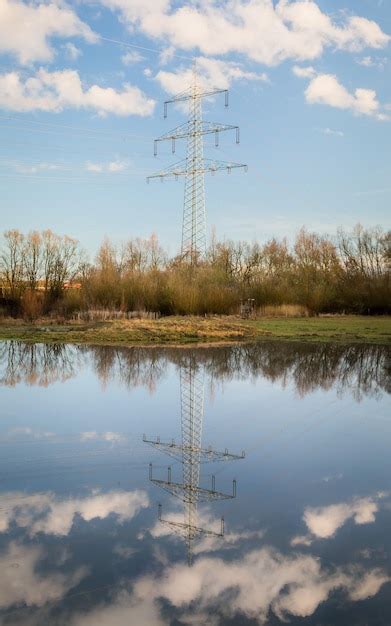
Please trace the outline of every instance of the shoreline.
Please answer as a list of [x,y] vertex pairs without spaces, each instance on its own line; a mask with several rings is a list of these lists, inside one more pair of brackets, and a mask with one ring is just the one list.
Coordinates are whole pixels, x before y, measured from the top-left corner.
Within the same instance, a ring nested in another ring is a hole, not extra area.
[[244,320],[236,316],[192,317],[168,317],[155,320],[144,320],[140,319],[84,323],[76,322],[69,322],[61,324],[43,320],[36,323],[29,323],[18,320],[0,320],[0,340],[19,340],[28,343],[68,343],[92,345],[153,347],[176,346],[220,346],[263,341],[335,342],[348,344],[363,343],[387,345],[391,343],[391,316],[368,317],[351,315],[349,316],[322,316],[310,318],[261,318],[254,320]]

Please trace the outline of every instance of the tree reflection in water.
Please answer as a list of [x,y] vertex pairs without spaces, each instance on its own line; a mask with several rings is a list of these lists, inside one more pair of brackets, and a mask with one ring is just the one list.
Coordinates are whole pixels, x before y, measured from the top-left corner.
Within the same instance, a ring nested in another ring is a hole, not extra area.
[[170,364],[181,369],[191,354],[203,368],[212,383],[222,383],[234,380],[254,379],[261,377],[284,386],[292,383],[299,395],[303,396],[318,389],[328,390],[335,386],[340,394],[348,392],[358,401],[365,396],[377,396],[391,391],[390,374],[390,351],[387,346],[375,345],[352,345],[272,342],[247,344],[222,347],[172,348],[154,348],[134,347],[128,348],[66,345],[62,344],[28,344],[17,341],[0,342],[0,384],[13,386],[21,382],[31,385],[47,386],[59,381],[63,382],[76,375],[89,360],[103,387],[115,380],[128,387],[145,386],[153,394],[157,385],[166,375]]
[[31,344],[18,341],[0,342],[0,384],[12,386],[22,382],[29,385],[35,385],[45,387],[57,382],[64,382],[75,376],[83,364],[83,353],[75,346],[60,344]]

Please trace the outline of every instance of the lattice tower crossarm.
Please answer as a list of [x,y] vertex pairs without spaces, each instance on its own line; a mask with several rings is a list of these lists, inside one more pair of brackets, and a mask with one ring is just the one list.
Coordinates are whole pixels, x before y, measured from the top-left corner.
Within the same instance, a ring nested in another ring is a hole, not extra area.
[[[229,174],[234,169],[242,168],[247,172],[247,165],[229,161],[224,161],[212,159],[207,159],[203,158],[202,170],[197,170],[197,173],[202,173],[204,174],[209,173],[213,174],[219,171],[225,170]],[[186,159],[184,159],[174,164],[147,177],[147,181],[158,178],[162,181],[166,178],[173,177],[177,178],[181,176],[188,176],[188,165]]]
[[193,557],[193,545],[196,538],[202,535],[217,538],[222,538],[224,535],[224,517],[221,518],[221,523],[220,532],[218,532],[198,526],[192,526],[185,522],[181,522],[165,519],[162,516],[162,505],[158,504],[158,517],[160,522],[164,525],[168,527],[174,532],[180,535],[185,540],[187,548],[187,559],[189,567],[192,563]]
[[198,485],[183,483],[172,481],[172,475],[171,466],[168,467],[168,473],[167,480],[158,479],[153,476],[153,465],[151,463],[149,469],[149,480],[172,495],[180,499],[187,504],[219,500],[232,499],[236,498],[237,488],[236,481],[234,478],[233,483],[232,494],[216,491],[215,480],[215,476],[212,474],[212,483],[211,488],[203,488]]
[[[239,454],[230,453],[227,448],[223,451],[215,450],[210,446],[206,448],[201,447],[198,451],[199,453],[200,463],[220,462],[238,460],[245,458],[245,452],[243,451]],[[177,460],[182,460],[182,453],[184,446],[180,443],[176,443],[174,439],[167,441],[162,441],[159,436],[154,439],[149,439],[144,433],[143,437],[143,441],[155,449],[172,457]]]
[[[176,140],[189,137],[193,130],[191,121],[187,121],[187,122],[168,132],[154,140],[154,156],[157,156],[157,152],[158,144],[165,141],[171,141],[172,147],[172,152],[175,153],[176,147]],[[232,125],[202,121],[199,127],[199,133],[203,136],[213,134],[215,135],[215,147],[218,147],[219,143],[219,133],[231,130],[235,130],[236,136],[236,143],[239,144],[240,140],[240,134],[239,127]]]

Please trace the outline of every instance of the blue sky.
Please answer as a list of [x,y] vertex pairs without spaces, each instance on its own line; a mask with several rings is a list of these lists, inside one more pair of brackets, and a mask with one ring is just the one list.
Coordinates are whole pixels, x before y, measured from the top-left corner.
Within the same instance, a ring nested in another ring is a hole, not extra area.
[[[389,227],[391,96],[391,6],[388,0],[308,0],[300,1],[286,0],[197,0],[186,2],[167,0],[110,0],[70,2],[23,2],[16,0],[0,0],[0,212],[2,229],[50,229],[77,237],[92,254],[106,234],[115,241],[157,233],[162,243],[175,253],[180,242],[183,182],[145,183],[145,176],[173,162],[169,144],[160,149],[158,160],[153,157],[153,138],[184,122],[184,110],[172,108],[164,121],[162,101],[187,85],[192,58],[197,55],[202,82],[209,87],[230,88],[230,106],[227,111],[219,98],[204,104],[205,119],[241,126],[241,143],[238,147],[228,133],[217,148],[208,139],[205,156],[248,163],[250,170],[206,178],[208,232],[214,226],[219,238],[266,240],[272,236],[292,238],[300,226],[333,234],[339,226],[350,227],[357,223]],[[185,145],[178,142],[176,160],[185,154]]]

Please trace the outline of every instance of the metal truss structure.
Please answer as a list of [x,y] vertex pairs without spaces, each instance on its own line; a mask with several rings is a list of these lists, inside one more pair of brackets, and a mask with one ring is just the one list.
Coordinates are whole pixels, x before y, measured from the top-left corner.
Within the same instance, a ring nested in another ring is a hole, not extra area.
[[191,357],[187,364],[181,367],[180,374],[181,400],[181,425],[182,441],[179,445],[173,440],[169,442],[162,442],[160,438],[149,439],[144,435],[143,440],[154,448],[166,453],[175,459],[180,461],[182,465],[182,482],[172,481],[172,466],[168,467],[167,479],[156,478],[153,474],[153,465],[149,465],[149,478],[152,483],[181,500],[184,506],[184,522],[162,518],[162,506],[159,503],[159,519],[161,523],[167,526],[184,538],[187,546],[188,564],[192,564],[193,545],[196,538],[202,535],[220,537],[224,536],[224,519],[222,518],[219,532],[198,526],[198,504],[202,502],[209,502],[227,499],[232,499],[236,497],[236,480],[233,480],[232,493],[226,493],[216,490],[215,476],[212,476],[211,488],[200,487],[200,464],[205,462],[235,460],[244,458],[244,452],[240,455],[231,454],[226,450],[222,452],[202,447],[202,428],[204,409],[204,381],[203,374],[197,367],[194,361]]
[[172,152],[175,152],[177,139],[187,139],[187,148],[186,159],[147,177],[147,181],[158,178],[162,181],[166,178],[184,176],[185,180],[181,252],[183,257],[188,259],[194,265],[206,253],[206,217],[204,179],[205,173],[225,170],[229,173],[236,168],[248,169],[245,164],[204,159],[204,149],[203,136],[211,134],[215,134],[215,146],[219,146],[219,136],[222,131],[234,130],[236,134],[236,143],[239,143],[239,127],[226,124],[207,122],[202,119],[202,99],[220,94],[225,94],[225,106],[228,107],[228,90],[217,89],[203,90],[198,82],[196,60],[193,65],[193,78],[191,86],[186,90],[164,103],[164,117],[167,117],[167,108],[170,103],[189,103],[189,117],[186,123],[166,133],[154,141],[154,153],[156,157],[159,142],[170,141],[172,145]]

